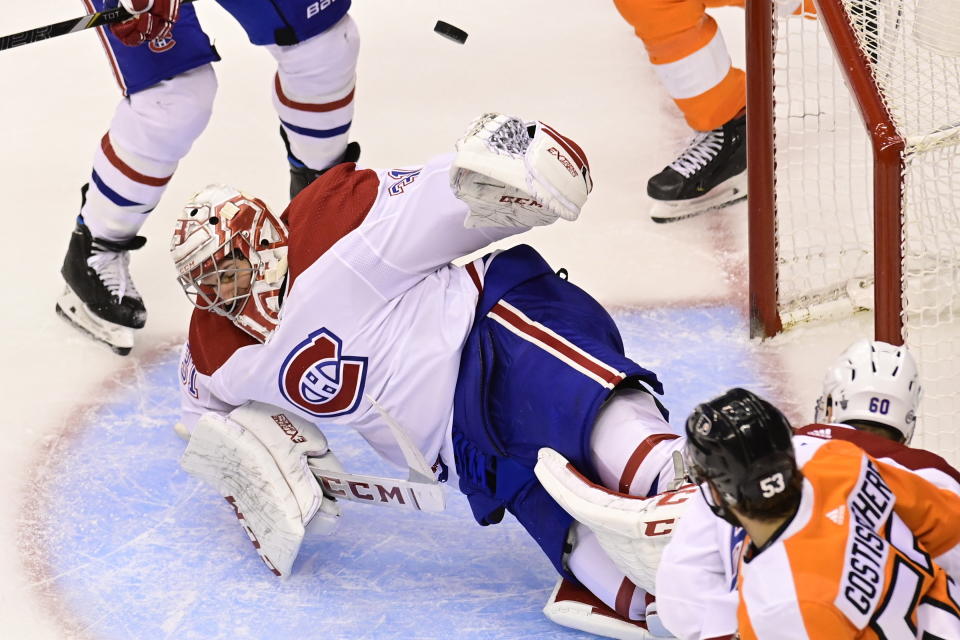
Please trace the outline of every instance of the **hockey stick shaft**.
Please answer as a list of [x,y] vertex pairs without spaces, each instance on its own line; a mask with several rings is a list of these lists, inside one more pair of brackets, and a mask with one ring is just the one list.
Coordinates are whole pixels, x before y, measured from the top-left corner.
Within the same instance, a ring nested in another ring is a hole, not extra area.
[[[115,8],[82,16],[77,18],[39,27],[0,37],[0,51],[30,44],[35,42],[113,23],[122,22],[132,17],[121,5]],[[192,2],[195,0],[182,0],[182,2]]]
[[405,480],[383,477],[354,474],[326,468],[317,460],[316,467],[308,461],[308,466],[321,485],[325,494],[345,500],[405,508],[422,511],[439,512],[445,510],[445,496],[430,467],[405,431],[371,395],[364,395],[386,422],[403,454],[410,476]]
[[363,395],[381,416],[390,429],[397,443],[401,450],[409,469],[409,480],[413,482],[432,483],[436,482],[431,468],[424,459],[422,454],[412,442],[406,432],[374,398],[368,394]]

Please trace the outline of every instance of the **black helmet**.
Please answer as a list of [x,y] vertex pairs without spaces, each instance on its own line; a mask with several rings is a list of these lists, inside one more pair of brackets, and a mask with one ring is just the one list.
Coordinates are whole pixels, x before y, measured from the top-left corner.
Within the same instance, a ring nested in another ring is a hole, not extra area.
[[698,483],[708,480],[717,489],[726,505],[749,505],[758,506],[781,493],[790,485],[797,471],[793,453],[792,430],[787,418],[774,406],[747,390],[740,388],[733,388],[717,398],[697,406],[686,422],[686,456],[694,481]]

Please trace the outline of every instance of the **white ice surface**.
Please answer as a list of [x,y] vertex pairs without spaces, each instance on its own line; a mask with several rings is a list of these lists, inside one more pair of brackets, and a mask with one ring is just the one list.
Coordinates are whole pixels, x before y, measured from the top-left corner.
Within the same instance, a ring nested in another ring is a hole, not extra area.
[[[4,419],[0,425],[0,465],[6,498],[0,508],[0,637],[13,638],[97,637],[94,625],[76,623],[70,601],[84,582],[50,572],[65,558],[44,558],[36,527],[62,528],[64,535],[92,525],[78,520],[69,503],[56,503],[58,511],[38,514],[36,496],[56,486],[56,475],[70,476],[69,462],[109,473],[125,465],[108,446],[75,455],[86,434],[97,432],[89,418],[103,415],[100,404],[114,397],[141,398],[130,389],[143,384],[151,364],[182,337],[189,311],[166,256],[170,223],[179,204],[207,182],[228,182],[260,195],[279,209],[285,204],[287,173],[270,98],[272,57],[250,45],[239,27],[211,0],[195,5],[224,60],[216,65],[220,86],[213,120],[173,179],[163,201],[144,228],[150,243],[133,257],[133,274],[151,315],[133,353],[125,360],[75,334],[52,312],[61,284],[59,269],[79,203],[79,186],[87,180],[94,150],[106,128],[119,94],[95,34],[77,34],[0,53],[1,184],[4,203],[6,291],[0,330]],[[680,309],[692,305],[728,304],[744,313],[745,220],[742,205],[705,218],[659,226],[648,220],[644,183],[684,145],[689,132],[656,81],[641,44],[610,3],[557,0],[472,2],[444,0],[356,1],[352,13],[363,35],[353,135],[363,145],[363,165],[377,167],[410,165],[449,148],[471,117],[491,109],[544,120],[577,140],[589,155],[596,187],[580,221],[535,231],[523,237],[611,309]],[[759,374],[797,420],[808,417],[824,366],[857,335],[871,331],[870,318],[856,318],[838,325],[804,328],[762,345],[737,336],[740,348],[756,361]],[[80,2],[50,0],[5,6],[0,32],[9,33],[79,15]],[[698,361],[703,351],[671,345],[671,354],[648,344],[650,361],[684,361],[708,380],[716,363]],[[718,11],[734,60],[743,60],[740,11]],[[431,32],[437,18],[451,22],[471,34],[461,47]],[[696,344],[710,334],[681,324],[669,329]],[[59,552],[83,555],[88,550],[60,545]],[[102,485],[92,481],[78,490],[96,493]],[[474,595],[468,582],[447,586]],[[184,628],[182,619],[170,619],[168,629]],[[154,455],[176,456],[173,446]],[[158,418],[144,405],[145,421]]]

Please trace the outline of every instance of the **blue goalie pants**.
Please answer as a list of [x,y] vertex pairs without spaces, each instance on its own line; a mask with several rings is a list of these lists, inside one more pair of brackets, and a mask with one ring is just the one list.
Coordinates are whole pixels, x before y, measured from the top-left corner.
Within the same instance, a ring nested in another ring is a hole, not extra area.
[[656,375],[625,356],[620,334],[610,315],[590,296],[552,271],[542,257],[529,246],[521,245],[493,256],[486,272],[475,321],[463,351],[454,404],[453,441],[461,491],[468,497],[475,519],[482,525],[497,524],[509,510],[537,542],[561,574],[572,578],[562,565],[571,517],[549,495],[533,473],[539,448],[550,447],[561,453],[590,480],[598,481],[589,453],[590,434],[600,408],[617,387],[628,387],[663,393]]

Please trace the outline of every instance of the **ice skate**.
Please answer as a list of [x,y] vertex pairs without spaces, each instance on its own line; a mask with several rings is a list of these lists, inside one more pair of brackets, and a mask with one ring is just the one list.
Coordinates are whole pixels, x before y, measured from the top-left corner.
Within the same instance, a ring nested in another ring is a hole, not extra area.
[[128,252],[142,247],[147,240],[139,235],[126,242],[113,242],[93,237],[81,219],[73,232],[61,272],[66,283],[65,291],[57,301],[56,312],[70,323],[96,340],[106,343],[116,354],[125,355],[132,349],[134,330],[145,326],[146,311],[140,295],[130,278]]
[[667,167],[648,181],[647,190],[649,196],[656,202],[651,211],[652,220],[659,223],[672,222],[729,206],[746,199],[746,139],[745,116],[739,116],[715,130],[698,133],[688,147]]

